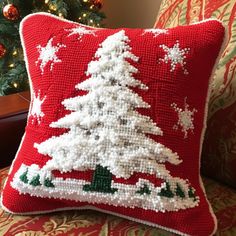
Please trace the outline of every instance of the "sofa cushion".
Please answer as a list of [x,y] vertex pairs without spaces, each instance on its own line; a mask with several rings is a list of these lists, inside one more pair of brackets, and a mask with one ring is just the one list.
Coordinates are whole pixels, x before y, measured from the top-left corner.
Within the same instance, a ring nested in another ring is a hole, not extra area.
[[[166,231],[148,226],[118,217],[89,210],[71,211],[52,213],[43,215],[29,216],[19,216],[10,214],[4,211],[0,207],[0,232],[4,235],[12,236],[21,235],[70,235],[91,235],[93,236],[102,235],[106,236],[111,235],[116,235],[129,236],[133,235],[158,236],[169,236],[173,234]],[[209,201],[210,201],[218,221],[218,229],[215,235],[236,235],[236,221],[235,217],[236,207],[236,191],[215,181],[208,178],[203,178],[204,183]],[[9,169],[5,167],[5,169],[0,170],[0,192],[1,192]]]
[[27,16],[21,25],[21,32],[31,84],[32,100],[25,135],[15,160],[2,196],[2,204],[7,211],[20,214],[56,211],[64,209],[95,209],[131,219],[182,234],[190,234],[207,235],[216,230],[215,218],[206,199],[199,172],[201,147],[205,126],[209,79],[224,39],[224,28],[219,21],[209,20],[195,25],[164,30],[142,29],[103,29],[91,28],[50,15],[41,13]]
[[236,143],[236,98],[235,94],[236,88],[236,25],[235,17],[236,13],[236,2],[231,0],[204,0],[200,1],[192,0],[163,0],[160,9],[155,26],[159,28],[171,27],[175,27],[178,25],[187,25],[200,20],[213,17],[222,20],[227,27],[228,37],[227,45],[219,63],[216,71],[209,103],[208,122],[203,148],[202,169],[204,174],[221,181],[234,187],[236,187],[236,155],[235,149]]

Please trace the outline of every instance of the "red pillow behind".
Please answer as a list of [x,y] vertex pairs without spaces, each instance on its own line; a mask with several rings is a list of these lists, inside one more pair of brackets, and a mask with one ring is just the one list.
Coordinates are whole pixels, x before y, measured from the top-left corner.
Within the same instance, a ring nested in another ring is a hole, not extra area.
[[215,231],[215,218],[206,198],[199,172],[201,147],[205,128],[209,79],[224,38],[225,30],[220,22],[212,20],[194,25],[164,30],[146,29],[99,29],[87,27],[73,22],[66,21],[48,14],[34,14],[25,18],[21,25],[21,34],[31,85],[31,104],[26,131],[12,167],[2,195],[2,205],[7,211],[20,214],[38,213],[70,209],[93,209],[121,216],[181,234],[208,235]]

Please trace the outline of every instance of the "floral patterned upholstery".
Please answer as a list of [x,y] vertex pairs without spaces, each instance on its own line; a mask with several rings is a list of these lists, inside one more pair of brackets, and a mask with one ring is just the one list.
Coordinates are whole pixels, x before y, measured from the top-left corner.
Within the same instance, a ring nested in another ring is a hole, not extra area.
[[[77,235],[82,236],[136,236],[134,235],[143,236],[169,236],[174,234],[165,231],[130,221],[114,216],[88,210],[76,211],[69,211],[46,214],[42,215],[28,216],[14,216],[5,212],[0,208],[0,236],[52,236],[56,235],[65,236],[69,235],[73,236]],[[216,235],[229,236],[236,235],[236,191],[228,187],[226,187],[210,179],[205,179],[204,182],[208,197],[212,205],[218,219],[218,230]],[[0,170],[0,191],[2,190],[9,168]]]

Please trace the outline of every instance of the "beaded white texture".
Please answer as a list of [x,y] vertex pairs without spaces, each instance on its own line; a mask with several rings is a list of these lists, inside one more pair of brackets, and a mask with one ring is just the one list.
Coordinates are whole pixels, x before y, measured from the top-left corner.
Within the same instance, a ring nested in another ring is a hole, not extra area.
[[198,112],[197,111],[197,109],[193,108],[191,111],[189,108],[189,104],[187,104],[187,97],[185,97],[184,102],[184,108],[180,108],[176,103],[172,103],[171,106],[176,112],[178,116],[178,120],[177,124],[173,126],[173,129],[178,130],[179,127],[181,127],[181,130],[184,134],[184,138],[188,138],[188,134],[190,130],[193,133],[195,127],[194,126],[194,113]]
[[32,104],[31,108],[29,112],[29,117],[33,118],[32,119],[32,123],[34,123],[36,119],[37,121],[37,123],[40,124],[42,119],[44,116],[45,115],[43,111],[42,110],[42,105],[44,102],[46,98],[46,96],[45,95],[42,99],[40,96],[40,89],[37,93],[33,92],[32,95]]
[[154,38],[162,34],[168,34],[168,30],[164,29],[160,29],[156,28],[158,29],[145,29],[143,35],[149,33],[153,34],[153,36]]
[[68,34],[68,38],[69,37],[73,35],[78,35],[78,40],[81,41],[84,35],[91,35],[96,36],[96,30],[92,29],[88,29],[82,26],[77,26],[77,27],[69,29],[65,29],[65,31],[71,32]]
[[179,65],[183,68],[184,74],[188,74],[188,72],[186,68],[185,67],[186,63],[185,58],[186,60],[186,54],[188,54],[190,50],[190,48],[180,48],[180,44],[178,40],[177,40],[173,47],[168,47],[167,45],[163,44],[158,47],[162,48],[164,50],[165,54],[164,58],[159,59],[160,62],[163,62],[167,64],[170,62],[171,67],[170,72],[176,71],[175,70],[177,65]]
[[36,64],[37,66],[39,62],[40,63],[40,67],[41,73],[42,75],[44,72],[45,66],[48,64],[50,64],[50,71],[54,70],[53,69],[54,64],[57,63],[62,62],[61,59],[58,58],[57,54],[60,49],[66,47],[66,45],[58,43],[56,44],[58,45],[53,45],[53,38],[52,38],[47,42],[46,46],[38,45],[37,47],[39,54],[38,61],[37,59]]

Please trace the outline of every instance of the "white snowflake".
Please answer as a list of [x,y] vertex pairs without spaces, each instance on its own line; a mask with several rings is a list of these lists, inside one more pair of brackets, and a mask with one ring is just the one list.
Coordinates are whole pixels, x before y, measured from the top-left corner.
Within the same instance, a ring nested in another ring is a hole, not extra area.
[[32,104],[29,114],[30,117],[31,115],[34,119],[32,120],[32,124],[36,118],[38,122],[39,125],[41,122],[42,116],[43,118],[45,114],[42,111],[42,105],[46,98],[46,96],[45,96],[42,98],[40,98],[40,89],[37,96],[33,91],[32,98]]
[[61,62],[61,58],[60,60],[57,55],[58,51],[62,48],[65,48],[66,46],[62,44],[58,43],[58,44],[54,46],[52,45],[53,39],[52,37],[47,43],[48,44],[44,47],[40,45],[37,46],[38,51],[39,53],[39,57],[37,61],[36,60],[36,65],[40,62],[41,75],[42,74],[44,73],[44,69],[47,64],[47,63],[51,63],[50,68],[50,70],[51,72],[55,63]]
[[182,127],[182,131],[184,134],[184,138],[187,138],[188,136],[188,132],[190,129],[193,133],[194,127],[194,123],[193,125],[194,119],[194,113],[197,112],[197,109],[193,108],[191,111],[189,108],[189,104],[187,104],[186,99],[187,101],[187,97],[185,97],[184,103],[184,107],[183,109],[178,107],[176,103],[172,103],[171,106],[177,113],[178,115],[178,120],[177,125],[174,125],[173,128],[177,130],[179,126]]
[[96,36],[95,31],[97,30],[91,30],[84,28],[86,27],[79,26],[78,27],[70,29],[67,29],[65,30],[70,32],[70,35],[69,33],[68,37],[74,35],[78,35],[78,40],[82,40],[82,37],[85,35],[89,34],[95,36]]
[[162,34],[167,34],[168,32],[168,30],[164,29],[146,29],[142,35],[146,34],[147,33],[151,33],[155,36],[153,37],[156,37]]
[[170,60],[171,64],[171,70],[169,71],[173,72],[175,69],[177,64],[180,64],[183,69],[184,73],[184,74],[188,74],[188,73],[187,69],[184,68],[186,64],[186,62],[184,61],[186,58],[186,54],[188,54],[190,50],[190,48],[185,48],[181,49],[180,46],[179,41],[177,40],[173,47],[169,47],[165,45],[164,44],[160,45],[160,49],[161,48],[165,51],[166,55],[165,54],[164,58],[158,59],[161,61],[167,64]]

